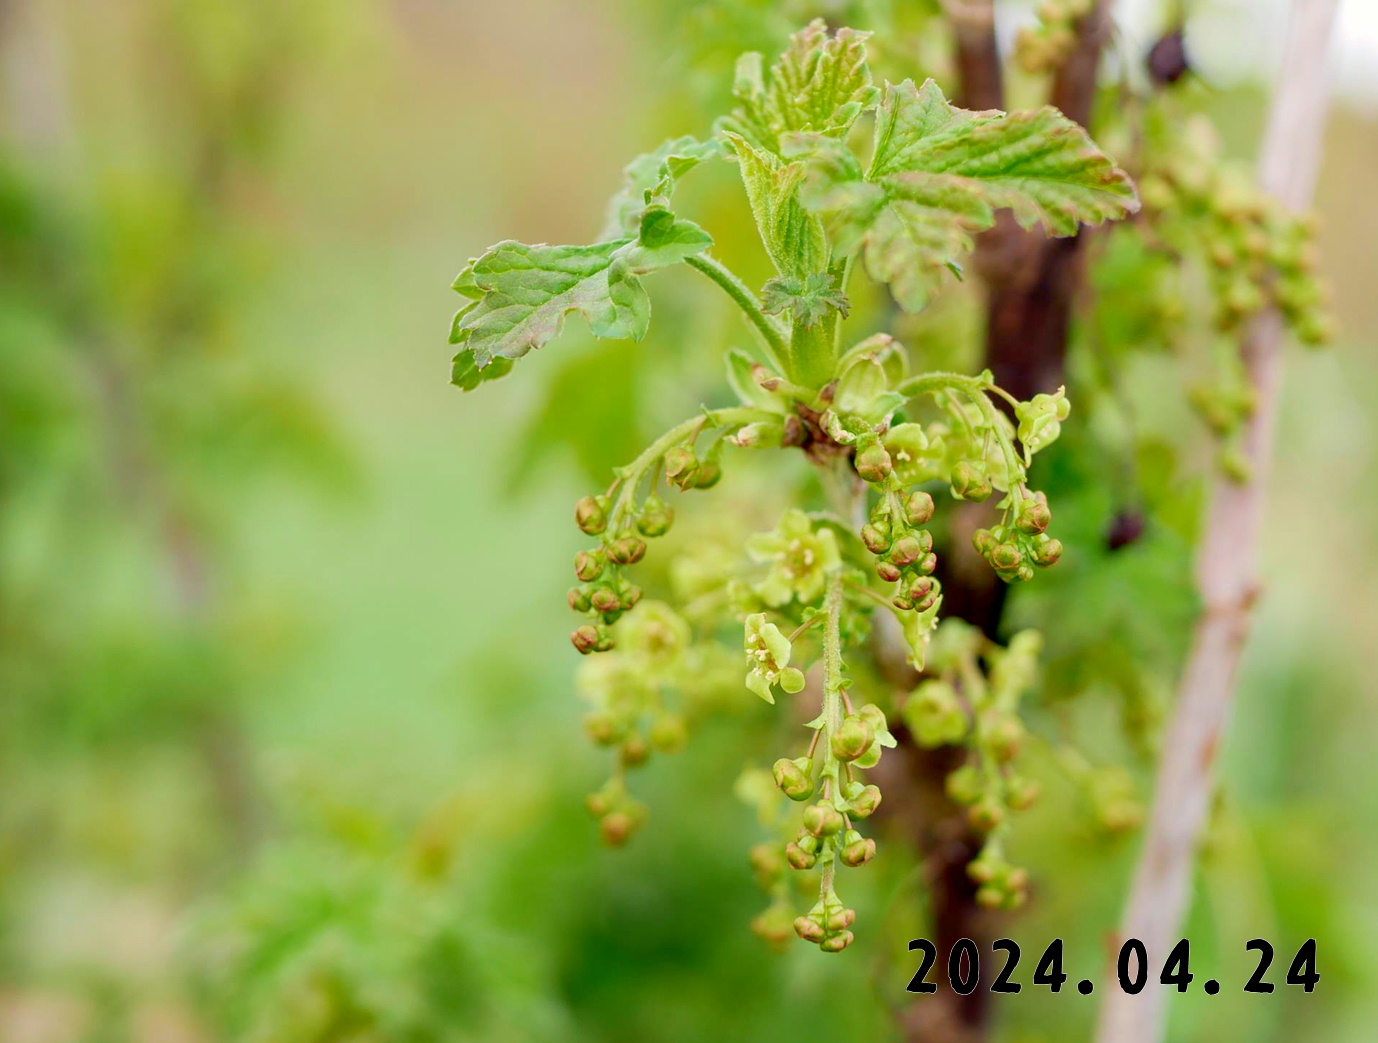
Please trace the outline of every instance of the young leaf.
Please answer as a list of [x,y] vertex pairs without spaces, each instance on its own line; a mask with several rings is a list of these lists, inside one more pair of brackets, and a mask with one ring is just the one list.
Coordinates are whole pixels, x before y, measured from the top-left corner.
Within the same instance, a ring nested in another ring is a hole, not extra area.
[[640,276],[705,251],[713,240],[699,225],[680,219],[662,207],[650,207],[641,215],[638,236],[583,246],[526,245],[509,240],[498,244],[470,265],[456,281],[455,289],[471,301],[455,317],[450,340],[471,355],[462,362],[456,358],[457,373],[473,383],[467,367],[484,370],[497,358],[515,359],[557,336],[568,313],[583,313],[596,337],[641,340],[649,324],[650,304]]
[[738,62],[734,92],[741,104],[719,127],[744,138],[756,148],[779,155],[781,136],[793,132],[814,132],[833,139],[843,137],[863,112],[875,105],[879,92],[872,84],[864,46],[869,34],[843,28],[830,38],[826,24],[819,18],[792,37],[789,47],[765,76],[762,56],[755,52],[744,55]]
[[1081,223],[1098,223],[1137,210],[1138,201],[1129,178],[1098,150],[1081,127],[1052,108],[1009,114],[967,111],[951,106],[931,79],[919,89],[910,81],[888,86],[877,115],[875,144],[870,169],[863,174],[856,159],[841,143],[810,135],[791,135],[783,141],[786,157],[797,157],[807,165],[802,202],[825,216],[837,255],[861,250],[871,277],[890,284],[897,301],[908,311],[921,310],[958,258],[973,247],[972,235],[992,225],[996,208],[1009,208],[1023,227],[1041,224],[1054,236],[1073,235]]
[[838,312],[844,319],[850,312],[849,298],[835,286],[832,276],[826,272],[817,272],[802,279],[792,278],[778,278],[768,281],[762,291],[762,304],[767,314],[780,314],[788,310],[794,319],[807,328],[814,327],[832,312]]
[[755,220],[770,258],[781,275],[801,278],[826,268],[829,260],[827,244],[821,219],[801,204],[798,193],[804,176],[804,165],[798,162],[786,164],[771,152],[759,149],[740,136],[730,132],[725,136],[737,158]]
[[625,167],[623,186],[609,202],[604,226],[599,238],[605,240],[637,235],[640,215],[651,205],[668,206],[678,181],[701,163],[722,155],[722,144],[716,141],[701,141],[691,136],[685,136],[665,142],[656,149],[637,158]]

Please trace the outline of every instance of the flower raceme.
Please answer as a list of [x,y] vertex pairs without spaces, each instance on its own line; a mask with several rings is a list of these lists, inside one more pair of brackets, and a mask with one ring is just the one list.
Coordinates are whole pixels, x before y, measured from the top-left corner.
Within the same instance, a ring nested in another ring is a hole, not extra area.
[[[452,324],[453,381],[467,391],[507,374],[521,357],[555,339],[568,315],[581,315],[595,336],[641,340],[650,326],[649,274],[683,263],[713,282],[739,309],[756,339],[754,353],[735,349],[726,356],[727,380],[738,404],[704,411],[674,426],[575,508],[575,524],[594,542],[576,556],[569,606],[584,616],[571,641],[585,656],[579,687],[594,706],[584,724],[592,740],[615,751],[614,775],[587,801],[608,843],[623,844],[646,819],[646,808],[630,796],[626,775],[656,752],[678,750],[693,725],[686,698],[726,623],[742,625],[746,690],[773,704],[777,691],[818,702],[798,751],[740,784],[780,828],[778,842],[752,851],[752,866],[773,900],[753,927],[775,944],[793,934],[831,953],[851,944],[856,914],[838,898],[838,872],[871,862],[877,845],[858,828],[878,809],[882,793],[865,776],[896,743],[887,717],[899,711],[918,742],[964,745],[970,757],[955,785],[989,842],[972,869],[988,904],[1012,905],[1025,883],[1001,853],[1009,812],[1033,799],[1010,767],[1018,747],[1016,697],[1029,685],[1036,642],[1021,636],[1007,648],[952,648],[939,634],[940,671],[905,698],[884,690],[856,700],[848,664],[862,655],[877,616],[893,615],[915,669],[923,670],[943,601],[933,523],[943,500],[995,500],[996,523],[977,532],[974,546],[1006,582],[1025,581],[1061,555],[1047,498],[1027,485],[1033,457],[1055,442],[1071,408],[1061,389],[1021,403],[996,386],[990,373],[911,372],[910,351],[886,333],[848,342],[849,283],[863,275],[886,286],[901,308],[917,312],[943,286],[999,209],[1057,236],[1127,215],[1139,206],[1132,183],[1077,125],[1052,108],[1010,113],[965,111],[949,104],[933,81],[874,84],[866,61],[866,34],[812,23],[772,66],[749,54],[738,64],[734,108],[708,141],[679,137],[629,165],[599,242],[582,247],[500,243],[465,267],[453,285],[464,302]],[[771,460],[798,451],[812,464],[816,487],[783,513],[774,529],[745,538],[735,574],[683,604],[645,598],[630,573],[676,524],[675,496],[714,488],[737,451]],[[711,255],[712,235],[673,210],[675,186],[697,166],[722,159],[736,164],[764,251],[777,272],[758,292]],[[817,872],[817,901],[795,916],[793,879]],[[863,116],[875,125],[869,150],[853,150]]]

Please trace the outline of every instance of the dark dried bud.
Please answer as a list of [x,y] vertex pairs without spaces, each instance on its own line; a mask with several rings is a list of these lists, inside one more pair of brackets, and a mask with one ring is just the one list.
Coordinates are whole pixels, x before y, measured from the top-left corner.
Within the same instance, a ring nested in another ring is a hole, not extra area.
[[1117,551],[1138,541],[1144,533],[1145,523],[1142,514],[1136,511],[1122,511],[1114,517],[1106,535],[1106,543],[1109,550]]
[[584,496],[575,505],[575,519],[578,526],[583,532],[589,535],[598,535],[606,529],[607,521],[607,502],[605,497]]
[[1152,81],[1159,86],[1174,85],[1191,70],[1186,51],[1183,31],[1180,26],[1169,31],[1154,44],[1147,57],[1147,68]]
[[635,537],[627,536],[613,542],[608,549],[609,557],[619,565],[629,565],[637,563],[644,557],[646,550],[646,545],[644,541]]
[[606,563],[601,551],[579,551],[575,559],[575,571],[577,578],[583,582],[590,582],[596,580],[602,575]]

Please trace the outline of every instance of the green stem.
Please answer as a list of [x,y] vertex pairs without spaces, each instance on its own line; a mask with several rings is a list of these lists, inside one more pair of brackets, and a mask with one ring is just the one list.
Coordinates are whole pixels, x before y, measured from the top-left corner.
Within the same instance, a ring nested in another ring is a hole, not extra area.
[[819,322],[812,327],[796,322],[792,325],[788,359],[790,379],[813,390],[821,388],[833,377],[837,361],[837,345],[836,330],[840,325],[837,314],[833,314],[827,319]]
[[629,509],[630,503],[643,476],[669,449],[682,442],[695,437],[706,427],[721,428],[739,427],[760,420],[778,419],[776,414],[749,407],[733,407],[711,411],[689,418],[666,431],[629,464],[620,469],[618,480],[622,486],[612,512],[611,523],[615,529]]
[[[842,660],[840,626],[840,617],[843,600],[843,575],[839,569],[829,577],[825,600],[823,725],[820,730],[824,756],[822,779],[832,781],[831,798],[836,802],[841,794],[840,763],[832,750],[832,739],[842,722]],[[820,898],[824,900],[833,888],[837,856],[836,845],[832,845],[830,857],[823,866],[820,884]]]
[[976,377],[950,372],[934,372],[913,377],[903,382],[896,390],[910,398],[925,394],[939,396],[952,391],[959,391],[977,406],[1000,447],[1011,479],[1011,490],[1017,500],[1023,498],[1024,466],[1001,420],[1001,416],[987,393],[993,391],[1018,404],[992,382],[988,371]]
[[725,291],[741,310],[748,321],[760,334],[772,362],[782,372],[787,372],[785,363],[789,356],[789,346],[779,325],[765,314],[756,296],[743,281],[720,262],[705,253],[687,258],[686,263],[709,278]]

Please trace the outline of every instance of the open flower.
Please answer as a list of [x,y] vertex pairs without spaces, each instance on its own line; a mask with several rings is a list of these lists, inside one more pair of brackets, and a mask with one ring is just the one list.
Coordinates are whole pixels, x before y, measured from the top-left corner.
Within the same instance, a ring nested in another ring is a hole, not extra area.
[[788,666],[792,651],[792,645],[775,624],[767,622],[763,612],[747,616],[745,623],[745,649],[750,669],[745,681],[747,688],[769,703],[775,704],[772,688],[777,684],[787,693],[796,693],[804,687],[805,679],[801,670]]
[[771,564],[769,574],[757,587],[757,592],[768,605],[775,606],[786,604],[794,597],[805,603],[814,601],[822,595],[828,573],[840,566],[841,560],[834,532],[826,527],[815,531],[807,515],[800,509],[791,509],[785,513],[774,532],[755,534],[748,540],[747,548],[754,561]]

